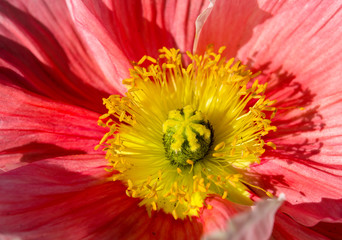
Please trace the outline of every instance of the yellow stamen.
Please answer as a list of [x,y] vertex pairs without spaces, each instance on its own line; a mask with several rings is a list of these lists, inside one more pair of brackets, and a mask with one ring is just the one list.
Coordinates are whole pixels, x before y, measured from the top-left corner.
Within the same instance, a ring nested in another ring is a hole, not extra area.
[[194,55],[188,52],[186,53],[192,62],[187,66],[183,66],[180,50],[162,48],[158,60],[146,55],[138,61],[130,71],[130,78],[123,80],[129,89],[125,97],[113,95],[103,101],[108,111],[99,118],[98,125],[109,129],[95,148],[104,147],[108,164],[106,171],[113,173],[112,181],[122,181],[127,187],[126,192],[127,196],[140,199],[140,205],[145,206],[148,211],[163,211],[173,215],[174,219],[197,216],[203,207],[213,208],[205,203],[206,196],[215,194],[230,201],[246,205],[253,204],[249,192],[252,188],[260,189],[270,196],[269,192],[247,182],[241,172],[252,164],[259,163],[259,157],[263,154],[265,145],[275,148],[274,144],[270,142],[265,143],[262,138],[271,131],[276,131],[269,118],[273,118],[277,109],[273,106],[275,102],[268,99],[264,95],[267,85],[252,79],[260,74],[254,74],[239,62],[234,59],[226,60],[222,55],[225,47],[221,47],[216,54],[210,47],[204,55]]
[[219,143],[219,144],[215,146],[214,150],[217,151],[218,151],[224,148],[225,147],[225,143],[223,142]]
[[276,145],[275,144],[271,142],[267,142],[266,144],[274,149],[276,149]]
[[227,198],[228,194],[227,190],[226,192],[225,190],[222,196],[222,200],[223,199]]

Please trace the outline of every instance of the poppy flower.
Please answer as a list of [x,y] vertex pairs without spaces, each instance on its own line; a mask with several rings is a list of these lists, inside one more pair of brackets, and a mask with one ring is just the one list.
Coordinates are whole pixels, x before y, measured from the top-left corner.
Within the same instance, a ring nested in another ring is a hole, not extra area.
[[[0,57],[0,98],[3,105],[1,112],[0,199],[0,236],[5,239],[195,239],[207,237],[268,239],[271,234],[274,239],[338,239],[341,220],[341,124],[339,119],[342,112],[341,91],[337,84],[341,74],[341,4],[337,2],[294,1],[159,1],[152,3],[145,1],[16,1],[0,1],[1,22]],[[274,196],[280,199],[259,200]]]

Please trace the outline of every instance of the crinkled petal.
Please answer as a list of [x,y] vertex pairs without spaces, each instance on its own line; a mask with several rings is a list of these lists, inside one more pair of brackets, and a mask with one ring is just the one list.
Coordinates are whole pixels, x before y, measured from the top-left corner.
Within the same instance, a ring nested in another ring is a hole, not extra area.
[[313,240],[311,239],[320,240],[329,240],[330,238],[320,234],[317,232],[302,225],[297,223],[288,216],[282,213],[278,212],[278,213],[275,218],[274,228],[273,231],[272,235],[274,239],[281,240],[286,240],[290,239],[297,240]]
[[297,204],[293,205],[289,203],[285,203],[282,207],[281,211],[287,214],[300,223],[306,226],[313,226],[321,222],[342,223],[342,200],[340,199],[337,200],[335,199],[322,198],[321,202],[315,203],[305,203]]
[[104,133],[102,128],[97,125],[98,114],[78,107],[55,102],[23,90],[3,85],[0,85],[0,101],[2,105],[0,112],[0,171],[5,171],[35,161],[53,157],[75,154],[90,153],[94,152],[94,146],[97,145]]
[[[217,48],[223,45],[228,47],[226,54],[230,57],[236,57],[253,65],[261,66],[268,63],[267,70],[274,70],[282,66],[286,70],[296,75],[300,73],[310,82],[313,75],[322,79],[324,75],[334,76],[332,69],[338,70],[338,64],[342,54],[335,54],[341,51],[341,26],[342,3],[338,1],[331,2],[321,1],[287,1],[257,0],[233,1],[217,0],[211,13],[203,27],[199,41],[198,52],[203,52],[208,44],[213,43]],[[327,92],[334,86],[328,86],[322,91]]]
[[139,1],[115,1],[109,0],[100,2],[95,0],[91,1],[68,0],[68,5],[74,19],[77,29],[80,33],[95,57],[100,64],[101,68],[108,78],[120,76],[121,79],[128,77],[128,68],[131,66],[129,61],[139,61],[145,54],[154,57],[158,57],[158,49],[165,47],[176,47],[181,49],[181,51],[191,50],[195,33],[195,21],[197,17],[209,3],[207,0],[192,1],[188,0],[184,1],[162,1],[152,2],[147,0]]
[[306,105],[310,104],[315,107],[314,103],[318,99],[341,93],[340,88],[335,87],[339,81],[342,71],[340,64],[342,57],[340,53],[342,49],[342,31],[341,27],[342,21],[342,3],[338,1],[331,2],[323,1],[274,1],[270,0],[254,1],[231,1],[217,0],[211,13],[201,31],[197,52],[203,53],[208,44],[214,44],[217,49],[223,45],[228,47],[224,54],[230,57],[236,57],[256,71],[260,70],[264,73],[259,78],[260,80],[269,81],[269,85],[274,86],[278,94],[273,96],[279,101],[288,97],[290,92],[294,95],[302,93],[301,99],[297,98],[296,107],[303,107],[303,100]]
[[[54,233],[51,225],[51,220],[57,218],[63,213],[70,213],[70,209],[81,207],[76,205],[72,206],[67,204],[67,200],[72,199],[74,193],[83,193],[84,198],[85,189],[90,189],[96,185],[96,177],[103,175],[103,169],[104,165],[99,164],[104,158],[100,155],[80,155],[61,158],[53,160],[45,160],[18,168],[0,175],[0,199],[1,204],[0,209],[0,232],[6,234],[12,234],[18,236],[25,236],[23,233],[34,232],[39,228],[50,224],[50,232],[45,232],[46,238],[47,236],[58,238],[58,233]],[[26,236],[31,239],[38,239],[45,235]],[[67,227],[63,230],[77,237],[78,232],[71,233]],[[80,230],[82,229],[82,225],[80,221]],[[66,227],[69,222],[65,222]],[[85,199],[84,202],[90,201]],[[68,218],[72,216],[64,216]],[[55,209],[52,208],[56,205]]]
[[274,199],[264,200],[259,202],[253,207],[251,211],[247,211],[236,215],[229,221],[228,227],[224,231],[211,233],[212,234],[207,235],[205,239],[212,240],[219,240],[223,239],[236,240],[246,240],[250,239],[257,240],[267,240],[271,235],[273,227],[276,212],[283,202],[284,197],[283,195],[278,199]]
[[[331,219],[329,220],[341,221],[342,218],[341,211],[334,212],[327,210],[339,209],[341,206],[340,202],[342,191],[340,183],[342,178],[321,170],[315,168],[307,163],[299,163],[298,161],[288,162],[283,159],[273,157],[270,159],[265,159],[260,165],[256,165],[250,170],[258,173],[253,177],[257,177],[259,182],[253,184],[257,184],[267,190],[276,195],[283,191],[286,194],[288,203],[297,207],[293,209],[287,205],[288,211],[286,207],[282,210],[301,223],[310,226],[312,226],[321,220]],[[299,211],[294,210],[306,206],[309,208]],[[301,214],[305,212],[309,214]],[[323,199],[328,199],[327,201]]]
[[298,161],[305,163],[309,166],[320,169],[335,175],[342,176],[341,160],[342,152],[342,124],[340,120],[342,116],[342,98],[340,94],[334,94],[313,100],[316,107],[310,106],[303,110],[292,110],[278,115],[274,121],[274,125],[277,126],[277,131],[268,136],[267,140],[274,142],[278,146],[277,150],[266,153],[271,156],[274,155],[289,162]]
[[[340,120],[342,112],[342,99],[340,94],[336,93],[329,96],[322,97],[312,100],[316,107],[308,107],[302,110],[285,111],[275,118],[274,125],[278,127],[276,132],[269,135],[266,141],[271,141],[276,144],[277,150],[268,149],[264,155],[264,160],[260,166],[254,166],[252,169],[258,172],[261,176],[258,181],[268,189],[286,193],[289,203],[284,211],[299,222],[308,226],[312,226],[316,224],[320,221],[337,222],[342,222],[342,212],[338,210],[341,209],[342,190],[340,182],[342,181],[342,166],[341,162],[342,150],[342,125]],[[304,96],[309,92],[305,91]]]
[[[202,53],[208,43],[213,43],[217,47],[224,45],[228,47],[226,55],[230,57],[236,57],[246,63],[256,71],[260,70],[264,73],[258,78],[262,81],[268,81],[269,88],[267,92],[267,96],[278,101],[279,111],[272,124],[277,127],[277,131],[268,135],[265,140],[275,142],[277,150],[267,150],[261,165],[253,166],[252,170],[261,174],[258,184],[275,193],[285,192],[289,203],[294,207],[287,209],[287,213],[301,223],[310,226],[314,225],[319,221],[341,221],[340,211],[327,211],[327,203],[332,204],[331,209],[339,208],[339,201],[342,197],[340,184],[342,175],[341,153],[342,134],[340,121],[342,112],[341,91],[338,87],[342,73],[341,62],[342,31],[340,27],[342,23],[342,10],[340,2],[310,1],[223,1],[217,0],[211,13],[202,30],[197,51]],[[306,214],[302,211],[296,211],[301,206],[308,206]],[[226,21],[217,20],[227,15]]]
[[57,1],[39,0],[35,1],[16,0],[12,1],[1,1],[0,6],[0,17],[2,23],[0,27],[0,70],[1,82],[5,82],[9,84],[19,85],[31,91],[48,97],[54,99],[77,105],[100,112],[102,107],[101,98],[106,96],[110,93],[118,93],[123,92],[124,88],[121,84],[121,79],[117,76],[110,78],[106,78],[92,54],[85,46],[76,32],[67,8],[64,1]]
[[130,198],[125,194],[126,187],[119,182],[114,182],[109,179],[110,174],[104,171],[105,161],[101,155],[78,155],[45,160],[28,165],[0,175],[0,217],[0,232],[8,236],[15,236],[25,239],[64,239],[68,240],[89,239],[149,239],[153,238],[160,239],[198,239],[202,232],[201,225],[194,220],[177,221],[170,215],[162,213],[154,213],[150,218],[145,208],[138,206],[139,199]]
[[253,35],[246,44],[238,50],[238,58],[245,61],[249,61],[254,67],[263,66],[265,72],[273,72],[280,68],[295,76],[295,81],[301,84],[303,89],[307,89],[316,95],[315,99],[333,94],[341,90],[333,85],[339,81],[342,71],[340,64],[342,57],[340,53],[342,49],[341,29],[342,19],[342,3],[338,1],[331,2],[321,1],[286,1],[282,2],[272,1],[262,1],[259,7],[273,16],[253,30]]

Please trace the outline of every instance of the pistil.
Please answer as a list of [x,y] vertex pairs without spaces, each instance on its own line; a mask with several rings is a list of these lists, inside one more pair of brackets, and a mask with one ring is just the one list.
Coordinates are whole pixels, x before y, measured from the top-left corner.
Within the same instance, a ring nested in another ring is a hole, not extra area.
[[165,153],[167,158],[171,163],[180,167],[189,167],[189,159],[193,164],[204,158],[212,144],[213,136],[213,132],[210,123],[206,119],[204,114],[195,110],[189,105],[181,109],[169,111],[168,118],[163,125],[163,141],[165,149]]

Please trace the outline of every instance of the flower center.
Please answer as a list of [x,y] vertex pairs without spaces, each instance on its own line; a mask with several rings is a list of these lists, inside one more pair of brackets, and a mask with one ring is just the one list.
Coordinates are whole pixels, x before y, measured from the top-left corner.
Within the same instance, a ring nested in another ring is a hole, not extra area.
[[268,100],[264,94],[267,84],[259,84],[257,80],[250,82],[259,74],[254,74],[234,59],[227,60],[221,56],[224,48],[215,53],[210,47],[204,55],[194,55],[187,53],[192,62],[186,67],[183,66],[182,57],[178,50],[162,48],[158,59],[145,56],[130,69],[130,78],[123,81],[130,88],[125,96],[113,95],[103,101],[109,112],[100,117],[98,124],[109,129],[96,148],[103,146],[108,162],[108,171],[112,172],[112,181],[121,181],[127,188],[126,193],[129,197],[140,198],[140,206],[145,206],[148,212],[161,210],[173,215],[175,219],[198,216],[202,208],[211,208],[204,200],[210,195],[218,195],[227,200],[241,204],[252,205],[251,192],[260,188],[249,183],[242,173],[251,165],[259,163],[259,158],[265,150],[265,146],[274,146],[272,142],[264,143],[263,136],[277,129],[271,125],[271,119],[275,113],[274,101]]
[[213,135],[209,121],[206,121],[204,114],[199,111],[196,111],[189,105],[177,110],[169,111],[168,118],[163,125],[163,141],[165,149],[165,153],[168,160],[170,160],[172,164],[183,167],[188,166],[190,161],[195,163],[203,158],[207,153],[212,143]]

